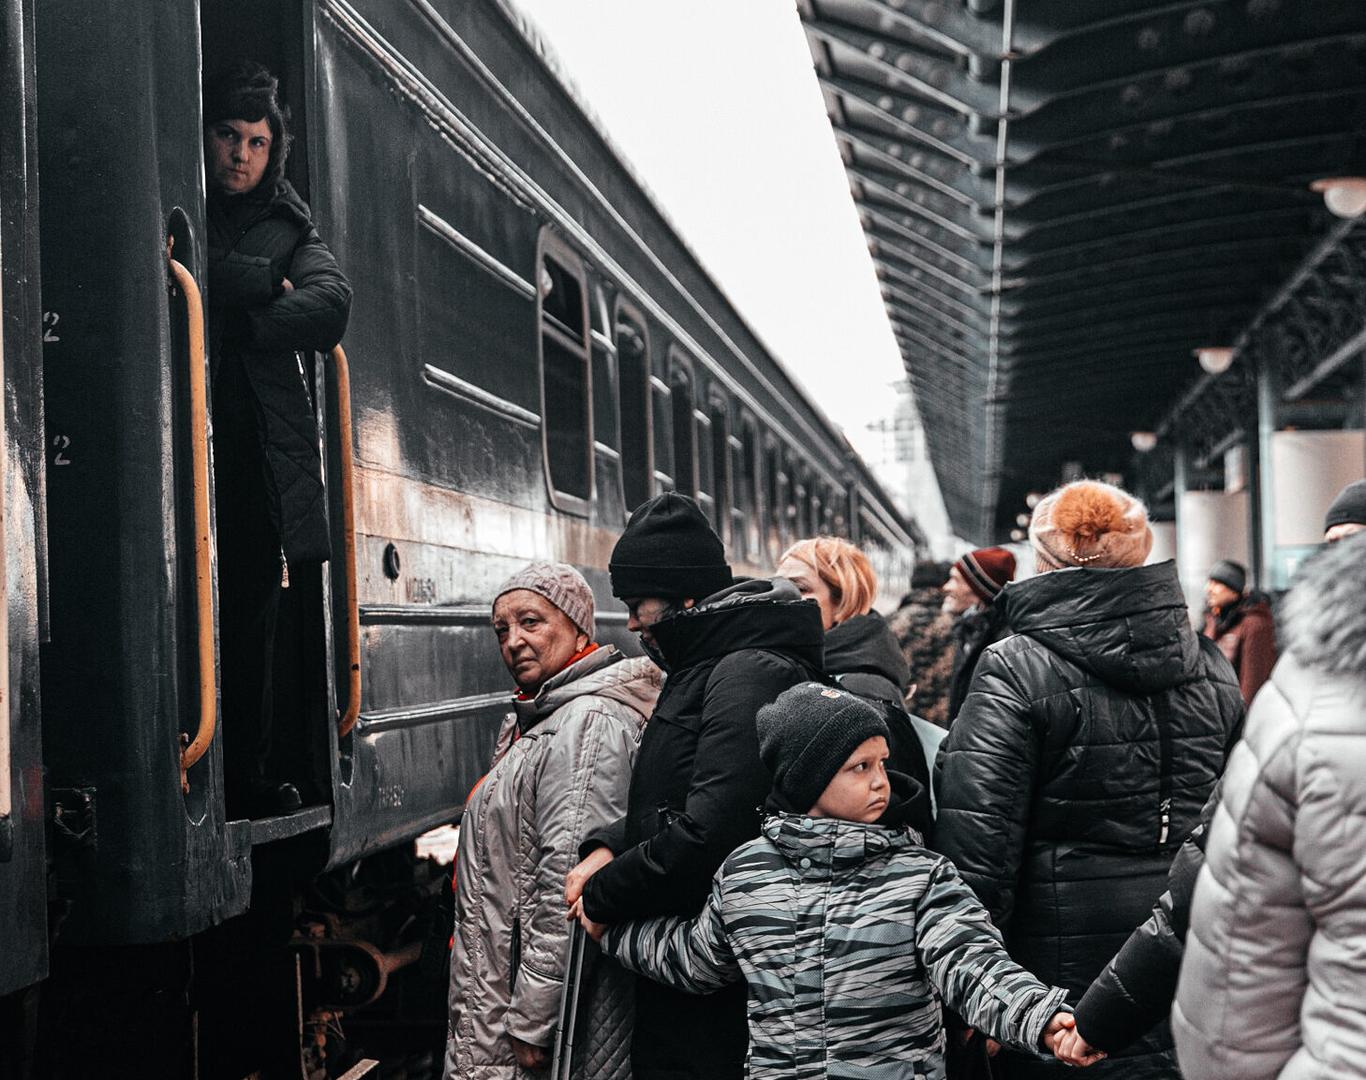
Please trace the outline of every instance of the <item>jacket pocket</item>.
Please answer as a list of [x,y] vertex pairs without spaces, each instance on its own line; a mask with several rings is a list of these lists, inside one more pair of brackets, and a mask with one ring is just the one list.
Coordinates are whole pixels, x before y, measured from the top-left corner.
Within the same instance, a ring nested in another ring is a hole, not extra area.
[[516,917],[513,922],[511,933],[509,979],[509,994],[515,993],[516,985],[520,967],[521,955],[521,926],[520,917]]

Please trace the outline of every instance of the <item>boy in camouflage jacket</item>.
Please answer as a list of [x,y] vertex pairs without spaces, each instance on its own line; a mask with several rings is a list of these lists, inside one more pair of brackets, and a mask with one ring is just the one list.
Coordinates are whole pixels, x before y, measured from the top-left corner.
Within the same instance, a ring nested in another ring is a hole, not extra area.
[[[900,823],[885,767],[887,730],[880,713],[852,694],[814,682],[791,687],[757,714],[760,752],[775,781],[762,834],[733,852],[718,871],[707,907],[695,919],[661,918],[602,927],[577,914],[605,951],[639,974],[699,994],[743,979],[749,984],[750,1080],[836,1076],[943,1080],[945,1043],[941,1001],[991,1038],[1022,1051],[1053,1050],[1058,1036],[1073,1025],[1061,989],[1047,987],[1009,958],[987,913],[948,860],[924,850],[916,833]],[[1067,1059],[1069,1064],[1090,1064],[1096,1057]]]

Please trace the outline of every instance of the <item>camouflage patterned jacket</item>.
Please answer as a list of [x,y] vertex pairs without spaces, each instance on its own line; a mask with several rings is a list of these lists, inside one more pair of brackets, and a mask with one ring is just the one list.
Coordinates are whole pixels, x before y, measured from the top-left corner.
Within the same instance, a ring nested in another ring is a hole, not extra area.
[[1064,991],[1044,985],[1009,959],[988,915],[948,860],[922,849],[914,831],[783,814],[766,819],[761,836],[733,851],[717,873],[707,906],[696,919],[663,918],[611,926],[602,947],[632,970],[681,989],[702,994],[743,979],[748,983],[749,1047],[748,1076],[753,1079],[875,1075],[886,1080],[943,1080],[944,1036],[940,1000],[996,1040],[1024,1050],[1038,1049],[1045,1024],[1064,1005]]

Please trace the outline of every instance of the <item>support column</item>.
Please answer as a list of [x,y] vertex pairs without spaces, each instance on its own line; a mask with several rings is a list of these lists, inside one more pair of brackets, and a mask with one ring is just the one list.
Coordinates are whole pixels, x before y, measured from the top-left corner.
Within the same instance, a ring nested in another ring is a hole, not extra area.
[[1260,588],[1270,590],[1275,586],[1276,564],[1275,478],[1272,462],[1272,442],[1277,423],[1279,385],[1272,359],[1262,353],[1256,371],[1256,425],[1253,469],[1256,481],[1252,491],[1252,550],[1256,568],[1255,580]]

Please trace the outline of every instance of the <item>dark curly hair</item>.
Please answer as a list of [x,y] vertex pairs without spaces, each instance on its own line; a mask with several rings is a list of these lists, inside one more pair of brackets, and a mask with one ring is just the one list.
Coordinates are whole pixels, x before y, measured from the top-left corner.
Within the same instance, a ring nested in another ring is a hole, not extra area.
[[266,170],[261,184],[273,186],[282,178],[292,139],[288,129],[290,113],[278,100],[278,80],[262,64],[243,59],[205,79],[203,86],[203,121],[206,128],[223,120],[267,121],[273,135]]

